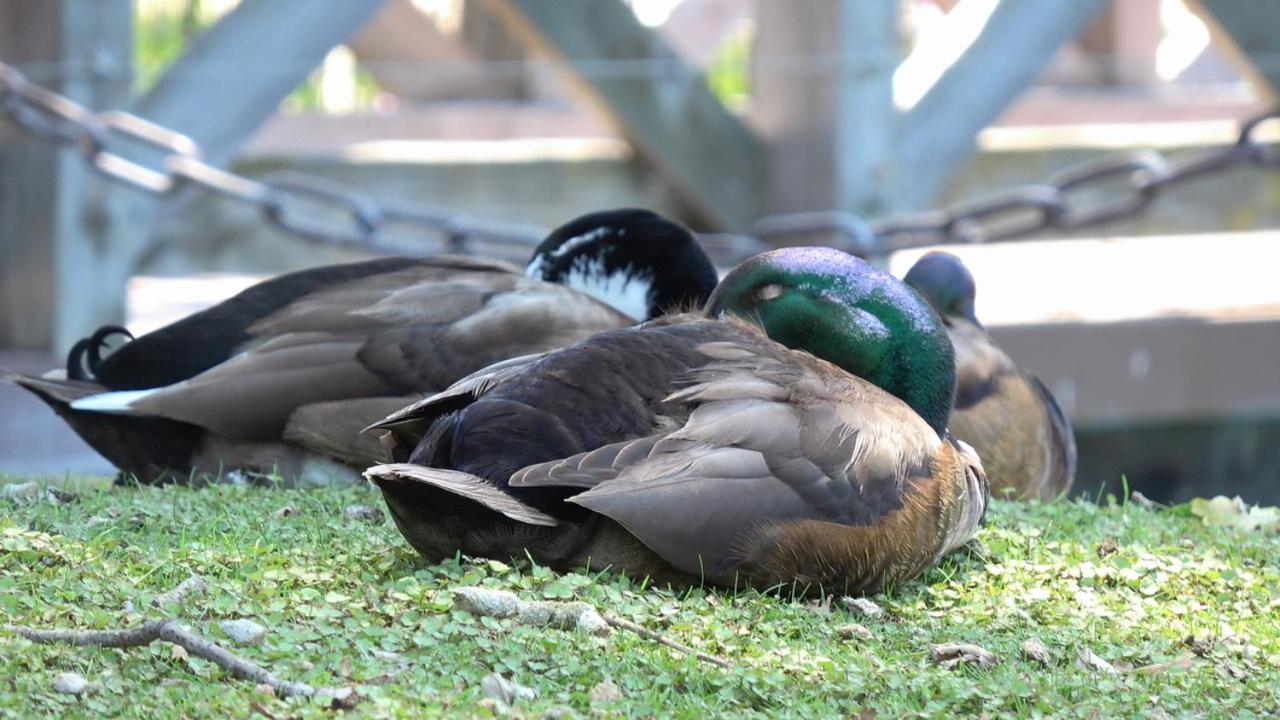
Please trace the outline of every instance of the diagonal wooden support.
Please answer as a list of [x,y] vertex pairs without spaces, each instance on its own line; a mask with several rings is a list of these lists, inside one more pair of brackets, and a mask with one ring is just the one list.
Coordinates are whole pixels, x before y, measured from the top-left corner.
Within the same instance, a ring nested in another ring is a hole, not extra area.
[[1268,101],[1274,102],[1280,89],[1280,33],[1276,32],[1280,24],[1280,4],[1272,0],[1186,0],[1187,6],[1208,25],[1214,43],[1233,57]]
[[[0,282],[5,287],[0,310],[0,345],[62,350],[104,323],[118,323],[124,319],[125,285],[147,247],[154,218],[172,199],[162,201],[93,176],[73,151],[51,149],[21,137],[3,152],[22,161],[0,165],[31,198],[11,198],[25,210],[5,213],[0,241]],[[132,108],[134,112],[195,139],[211,162],[225,162],[294,87],[301,83],[333,46],[341,42],[378,8],[384,0],[345,0],[338,4],[308,0],[246,0],[200,38]],[[58,60],[66,75],[53,81],[34,72],[31,81],[48,85],[95,109],[125,105],[129,85],[132,3],[127,0],[23,0],[3,9],[16,17],[27,37],[12,46],[18,60]]]
[[1079,34],[1108,0],[1001,0],[972,44],[905,115],[900,129],[897,210],[920,210],[934,202],[957,169],[972,154],[976,135],[1000,114],[1036,77],[1061,46]]
[[712,95],[702,74],[682,61],[658,34],[640,24],[628,7],[618,0],[486,0],[485,7],[533,46],[565,61],[588,91],[613,116],[637,151],[657,168],[695,212],[715,229],[744,230],[762,208],[764,169],[763,151],[753,134]]
[[380,7],[384,0],[343,0],[339,2],[316,2],[312,0],[246,0],[193,42],[185,53],[134,106],[134,112],[191,137],[201,145],[206,161],[224,163],[263,121],[275,112],[280,102],[310,74],[332,48],[344,41]]

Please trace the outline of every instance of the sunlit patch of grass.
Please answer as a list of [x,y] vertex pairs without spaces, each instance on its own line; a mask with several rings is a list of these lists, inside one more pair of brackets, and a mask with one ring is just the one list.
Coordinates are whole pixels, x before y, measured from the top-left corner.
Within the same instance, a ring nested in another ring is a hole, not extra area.
[[[216,623],[230,618],[250,618],[270,629],[263,643],[236,651],[292,681],[359,688],[358,710],[373,716],[483,715],[481,678],[495,670],[537,691],[537,699],[517,703],[514,713],[534,718],[555,707],[639,717],[830,717],[872,709],[881,717],[1008,715],[1106,717],[1203,714],[1212,717],[1263,715],[1280,708],[1280,537],[1205,527],[1196,517],[1129,506],[1065,502],[1023,505],[996,501],[979,538],[986,552],[959,553],[892,595],[875,598],[886,612],[876,621],[852,616],[837,601],[829,612],[798,600],[752,592],[661,589],[606,573],[556,574],[544,568],[468,558],[428,565],[410,550],[389,522],[373,525],[345,516],[344,507],[381,502],[368,488],[303,491],[236,488],[125,488],[81,483],[78,499],[66,504],[0,502],[0,615],[4,622],[51,628],[119,628],[140,623],[152,598],[198,572],[210,585],[183,617],[195,632],[225,643]],[[124,650],[43,646],[0,633],[0,715],[248,716],[255,706],[276,715],[329,716],[324,700],[273,697],[199,659],[179,659],[163,644]],[[450,590],[466,584],[508,589],[530,599],[582,600],[735,664],[726,671],[627,632],[601,637],[471,616],[455,608]],[[948,641],[976,643],[1002,657],[998,667],[942,669],[929,659],[930,645]],[[70,670],[99,685],[97,693],[75,698],[52,691],[53,677]],[[1034,635],[1056,655],[1048,668],[1022,657],[1018,648]],[[1115,675],[1088,671],[1075,658],[1085,647],[1119,668]],[[591,690],[608,677],[622,690],[618,701],[593,700]],[[838,632],[852,621],[866,625],[870,640]]]

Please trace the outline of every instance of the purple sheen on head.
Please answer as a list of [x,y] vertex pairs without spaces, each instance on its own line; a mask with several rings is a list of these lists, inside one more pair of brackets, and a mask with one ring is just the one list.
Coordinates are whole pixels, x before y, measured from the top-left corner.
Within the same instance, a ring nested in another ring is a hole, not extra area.
[[[878,296],[898,306],[908,317],[912,330],[930,332],[938,326],[935,313],[898,279],[862,259],[834,248],[822,247],[789,247],[766,252],[744,261],[738,268],[748,271],[760,266],[769,266],[817,287],[821,293],[837,301],[854,303]],[[736,268],[725,280],[736,273]]]

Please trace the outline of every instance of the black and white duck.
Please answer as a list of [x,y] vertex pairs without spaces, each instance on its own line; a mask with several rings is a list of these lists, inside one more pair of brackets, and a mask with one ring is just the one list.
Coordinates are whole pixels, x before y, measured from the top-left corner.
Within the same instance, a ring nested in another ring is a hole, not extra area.
[[66,371],[39,377],[12,375],[8,379],[38,395],[96,450],[126,474],[151,482],[236,470],[251,475],[273,473],[303,484],[359,479],[358,471],[383,458],[381,447],[360,429],[426,394],[442,390],[461,377],[502,359],[554,349],[600,331],[628,326],[669,310],[699,306],[715,286],[717,271],[687,229],[647,210],[624,209],[584,215],[551,232],[536,249],[525,271],[505,263],[469,257],[387,258],[302,270],[264,281],[217,305],[138,338],[101,358],[100,344],[122,328],[106,327],[71,351]]

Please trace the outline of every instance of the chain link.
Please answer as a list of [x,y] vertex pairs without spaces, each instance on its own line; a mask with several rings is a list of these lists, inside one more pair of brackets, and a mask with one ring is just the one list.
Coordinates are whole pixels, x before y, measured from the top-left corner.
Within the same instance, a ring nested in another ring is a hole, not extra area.
[[[0,110],[19,127],[44,140],[76,147],[92,170],[121,184],[161,196],[183,187],[195,187],[255,208],[271,226],[311,242],[385,252],[406,252],[412,245],[389,242],[396,228],[428,232],[451,253],[477,252],[476,241],[529,248],[541,241],[545,230],[534,226],[483,219],[414,203],[380,201],[334,181],[291,173],[274,174],[259,181],[229,172],[202,161],[199,145],[189,137],[120,110],[95,113],[63,95],[30,83],[20,71],[0,62]],[[712,233],[699,236],[713,257],[726,266],[775,246],[778,239],[817,235],[835,247],[866,257],[924,245],[1009,241],[1056,231],[1072,231],[1135,216],[1147,209],[1165,189],[1240,166],[1280,167],[1280,147],[1259,140],[1259,127],[1280,118],[1279,106],[1242,123],[1236,142],[1219,149],[1169,158],[1153,150],[1102,157],[1061,170],[1044,183],[1022,186],[956,204],[942,210],[897,217],[870,224],[853,213],[837,210],[773,215],[758,219],[748,235]],[[149,165],[132,158],[139,150],[153,156]]]
[[[44,140],[75,146],[91,169],[115,182],[156,195],[166,195],[182,187],[195,187],[254,208],[269,225],[304,240],[341,247],[354,247],[381,252],[420,251],[412,235],[426,230],[450,252],[472,252],[475,241],[529,248],[541,241],[546,230],[530,225],[485,220],[407,202],[380,202],[356,190],[330,180],[293,173],[277,173],[256,181],[203,162],[198,144],[185,135],[157,125],[141,117],[120,110],[95,113],[65,96],[32,84],[17,70],[0,62],[0,110],[19,127]],[[140,155],[148,156],[148,164],[139,160]],[[400,242],[389,242],[394,235]]]
[[872,226],[877,237],[876,254],[884,254],[906,248],[939,244],[1003,241],[1026,238],[1052,231],[1073,231],[1136,216],[1149,207],[1165,189],[1243,165],[1280,167],[1280,147],[1260,141],[1258,129],[1269,121],[1280,120],[1280,107],[1275,107],[1242,123],[1236,142],[1221,148],[1169,158],[1153,150],[1106,156],[1077,164],[1054,174],[1044,184],[1025,186],[954,205],[943,210],[883,221]]

